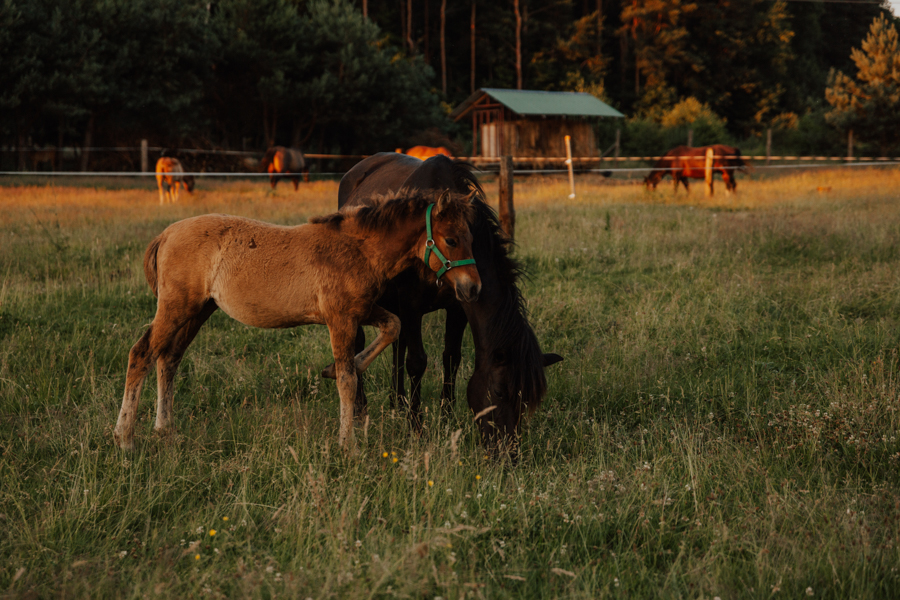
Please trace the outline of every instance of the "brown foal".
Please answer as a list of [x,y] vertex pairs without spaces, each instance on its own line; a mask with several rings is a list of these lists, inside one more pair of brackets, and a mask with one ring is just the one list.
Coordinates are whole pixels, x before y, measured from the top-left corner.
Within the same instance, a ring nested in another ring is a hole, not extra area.
[[[173,380],[178,364],[202,325],[218,307],[239,322],[262,328],[282,328],[321,323],[329,328],[341,409],[339,443],[346,451],[353,448],[353,409],[358,374],[365,370],[379,353],[399,337],[399,318],[375,304],[388,281],[424,258],[435,272],[445,266],[433,251],[426,254],[426,244],[438,247],[448,262],[472,259],[470,224],[474,214],[470,196],[416,192],[377,199],[372,207],[361,207],[313,219],[307,224],[291,227],[279,226],[234,216],[213,214],[184,219],[168,227],[150,243],[144,258],[145,276],[158,301],[156,316],[145,333],[130,351],[124,397],[114,432],[115,444],[124,449],[133,449],[135,418],[143,382],[154,361],[157,368],[158,394],[155,429],[162,432],[171,425],[174,390]],[[472,302],[478,299],[481,283],[475,264],[466,264],[447,270],[445,277],[461,301]],[[358,325],[371,325],[380,329],[377,338],[358,355],[353,350]],[[430,212],[432,241],[426,240],[426,214]]]

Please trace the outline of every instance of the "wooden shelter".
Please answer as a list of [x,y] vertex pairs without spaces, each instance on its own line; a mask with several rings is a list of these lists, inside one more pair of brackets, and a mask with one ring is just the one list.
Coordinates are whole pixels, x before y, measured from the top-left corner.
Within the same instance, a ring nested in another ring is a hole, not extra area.
[[576,92],[558,92],[481,88],[455,109],[450,115],[456,122],[471,115],[473,140],[473,156],[492,158],[503,156],[557,158],[566,156],[564,136],[571,136],[572,156],[595,157],[599,154],[593,128],[593,120],[599,118],[624,118],[623,114],[589,94]]

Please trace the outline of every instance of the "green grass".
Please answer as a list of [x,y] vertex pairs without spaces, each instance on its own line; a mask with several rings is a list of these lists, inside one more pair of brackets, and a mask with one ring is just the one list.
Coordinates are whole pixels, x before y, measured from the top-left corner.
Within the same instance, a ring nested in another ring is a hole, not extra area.
[[[155,190],[0,187],[0,597],[595,598],[613,597],[716,598],[892,598],[900,587],[900,414],[900,328],[900,203],[894,171],[865,170],[741,181],[738,198],[682,196],[587,180],[570,203],[565,184],[548,178],[516,181],[518,255],[531,274],[523,288],[542,349],[562,354],[566,361],[548,369],[549,391],[543,406],[525,428],[520,462],[515,468],[485,459],[462,396],[452,423],[440,423],[430,402],[424,438],[409,437],[405,417],[389,409],[387,353],[373,364],[369,381],[371,421],[356,427],[360,453],[348,458],[337,449],[338,399],[334,384],[316,375],[331,359],[325,327],[260,332],[216,313],[191,346],[176,378],[175,433],[153,435],[155,377],[147,378],[137,429],[138,451],[127,455],[113,448],[112,432],[123,391],[127,353],[154,315],[155,303],[143,279],[141,260],[146,243],[170,221],[217,210],[286,223],[331,210],[337,185],[325,181],[307,190],[267,193],[261,183],[219,184],[174,207],[158,207]],[[438,314],[426,319],[430,366],[423,397],[438,396],[442,326]],[[471,344],[467,343],[461,382],[471,373]]]

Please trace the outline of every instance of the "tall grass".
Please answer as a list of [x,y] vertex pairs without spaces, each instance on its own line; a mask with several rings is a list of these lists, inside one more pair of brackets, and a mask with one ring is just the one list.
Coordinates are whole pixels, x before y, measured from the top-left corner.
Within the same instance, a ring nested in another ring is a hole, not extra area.
[[[890,598],[900,589],[897,541],[900,534],[898,321],[900,217],[897,171],[858,170],[741,181],[737,197],[692,195],[583,179],[572,202],[564,179],[524,179],[516,182],[518,255],[531,276],[522,285],[543,350],[561,353],[566,361],[548,369],[550,393],[527,427],[517,467],[486,460],[461,397],[452,423],[440,422],[431,403],[423,438],[409,436],[405,418],[388,404],[388,354],[370,368],[370,422],[357,425],[360,455],[346,458],[336,446],[338,404],[335,386],[316,375],[331,359],[325,328],[254,331],[217,312],[192,344],[176,378],[175,433],[152,434],[155,382],[150,376],[140,409],[136,452],[127,455],[113,448],[111,432],[122,396],[128,348],[139,338],[156,309],[140,267],[145,246],[168,222],[213,210],[290,224],[333,209],[337,184],[325,182],[272,194],[259,183],[208,184],[176,206],[159,207],[153,190],[18,186],[0,190],[0,597],[334,597],[501,598],[505,597]],[[442,327],[440,314],[425,319],[430,365],[423,397],[438,397]],[[472,372],[469,349],[460,378]]]

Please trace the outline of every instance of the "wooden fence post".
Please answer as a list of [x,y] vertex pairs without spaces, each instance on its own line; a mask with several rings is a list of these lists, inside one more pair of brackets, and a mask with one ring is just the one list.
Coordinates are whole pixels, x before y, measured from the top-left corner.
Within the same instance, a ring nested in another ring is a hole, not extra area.
[[571,139],[569,135],[565,135],[565,140],[566,152],[567,156],[566,163],[568,166],[568,174],[570,186],[570,192],[569,199],[574,199],[576,195],[575,194],[574,182],[573,165],[571,149]]
[[706,194],[710,198],[713,194],[713,172],[712,168],[713,164],[713,158],[714,152],[712,146],[706,149],[705,170]]
[[141,172],[144,173],[148,172],[148,139],[141,139]]
[[768,166],[771,160],[772,146],[772,128],[767,129],[766,154],[766,165]]
[[616,130],[615,153],[615,158],[618,159],[620,155],[621,137],[621,128]]
[[853,158],[853,131],[851,128],[848,132],[847,160],[852,162]]
[[512,156],[502,156],[500,163],[499,188],[499,216],[501,227],[510,239],[514,239],[515,217],[515,212],[513,198],[513,180],[514,168]]
[[687,146],[689,147],[693,147],[693,130],[694,129],[690,128],[687,131]]

